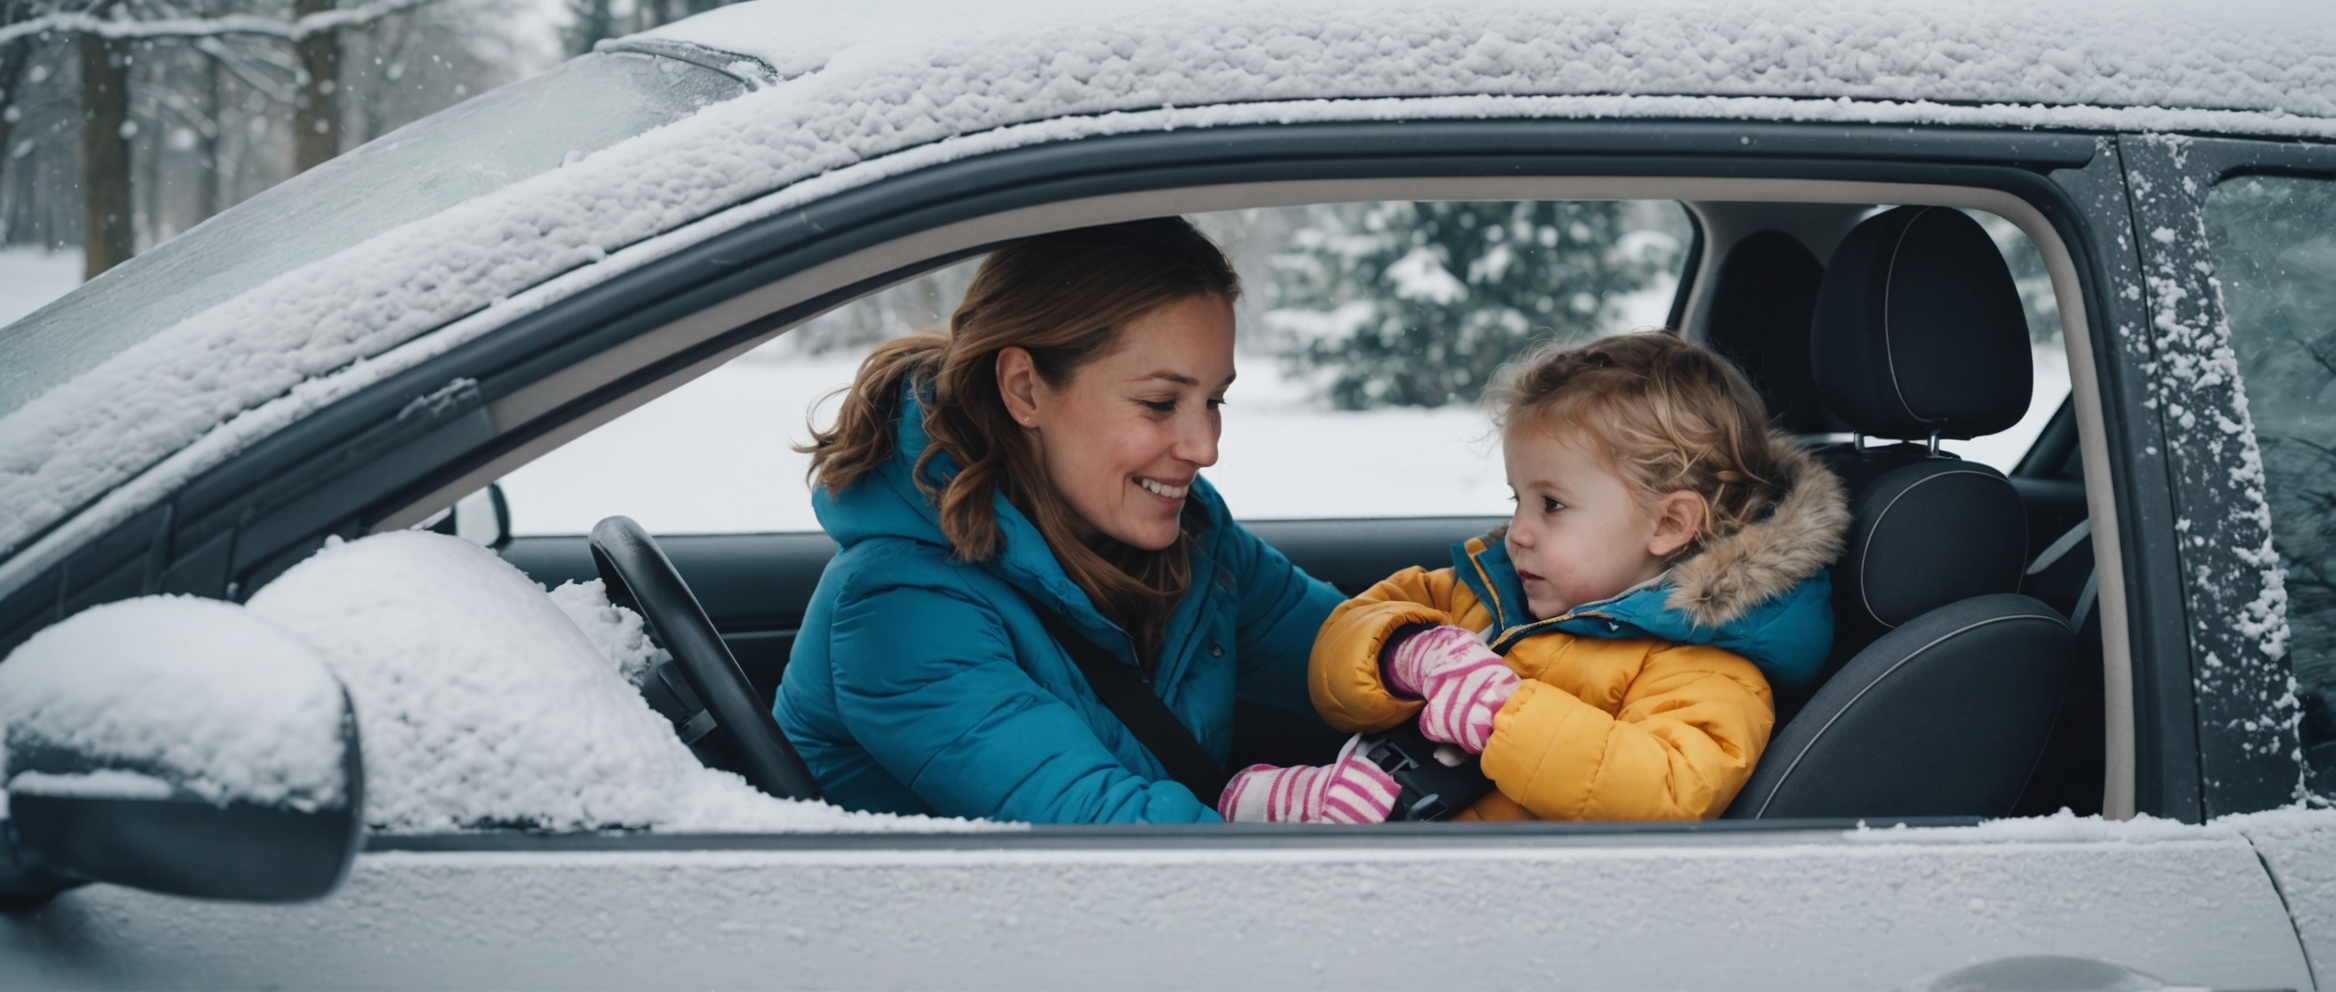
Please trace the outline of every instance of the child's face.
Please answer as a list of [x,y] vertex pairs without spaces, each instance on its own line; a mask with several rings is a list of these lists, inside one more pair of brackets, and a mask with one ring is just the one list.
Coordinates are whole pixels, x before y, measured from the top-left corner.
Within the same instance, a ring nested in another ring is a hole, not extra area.
[[1691,541],[1700,523],[1701,499],[1686,491],[1644,499],[1635,494],[1600,446],[1577,429],[1519,422],[1504,432],[1504,457],[1508,479],[1517,504],[1505,539],[1535,619],[1547,619],[1584,604],[1608,598],[1664,572],[1670,556]]

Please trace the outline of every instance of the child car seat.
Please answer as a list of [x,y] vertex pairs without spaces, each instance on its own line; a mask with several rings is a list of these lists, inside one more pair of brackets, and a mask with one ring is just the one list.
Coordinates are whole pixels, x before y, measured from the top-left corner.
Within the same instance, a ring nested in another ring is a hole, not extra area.
[[[2008,269],[1992,241],[1974,220],[1950,208],[1902,207],[1868,219],[1847,236],[1828,265],[1811,329],[1812,372],[1821,397],[1861,438],[1817,453],[1847,484],[1854,520],[1846,551],[1832,569],[1837,637],[1824,677],[1811,694],[1779,693],[1779,730],[1726,816],[1740,818],[2005,815],[2017,800],[2053,726],[2073,650],[2066,620],[2042,602],[2017,594],[2026,562],[2026,524],[2019,495],[1999,471],[1938,451],[1937,440],[1975,437],[2009,428],[2026,412],[2032,377],[2026,322]],[[1870,448],[1869,437],[1910,442]]]

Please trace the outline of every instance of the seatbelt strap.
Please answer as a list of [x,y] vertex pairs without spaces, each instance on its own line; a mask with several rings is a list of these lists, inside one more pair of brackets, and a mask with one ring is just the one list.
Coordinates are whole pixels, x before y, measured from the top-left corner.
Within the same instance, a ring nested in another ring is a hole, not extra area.
[[2092,532],[2089,518],[2080,522],[2067,531],[2039,554],[2035,560],[2027,569],[2025,574],[2031,576],[2039,574],[2054,565],[2080,542],[2088,538]]
[[1024,596],[1047,631],[1080,670],[1094,694],[1165,768],[1171,778],[1189,788],[1204,804],[1214,806],[1230,777],[1135,670],[1072,628],[1055,613],[1026,594]]

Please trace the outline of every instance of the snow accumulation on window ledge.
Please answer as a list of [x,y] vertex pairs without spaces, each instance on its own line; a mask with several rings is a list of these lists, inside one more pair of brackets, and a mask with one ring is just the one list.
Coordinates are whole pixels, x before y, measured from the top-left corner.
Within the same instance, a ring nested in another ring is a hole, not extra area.
[[2103,841],[2132,843],[2230,838],[2272,828],[2320,832],[2336,839],[2336,809],[2295,808],[2226,816],[2199,825],[2142,814],[2128,820],[2109,819],[2097,815],[2077,816],[2065,809],[2049,816],[1995,819],[1969,826],[1945,827],[1911,827],[1901,824],[1884,827],[1860,826],[1844,836],[1860,843],[1958,843],[2081,842]]
[[9,794],[91,798],[167,800],[176,792],[170,782],[148,775],[116,769],[75,774],[54,774],[25,771],[8,778],[6,784]]

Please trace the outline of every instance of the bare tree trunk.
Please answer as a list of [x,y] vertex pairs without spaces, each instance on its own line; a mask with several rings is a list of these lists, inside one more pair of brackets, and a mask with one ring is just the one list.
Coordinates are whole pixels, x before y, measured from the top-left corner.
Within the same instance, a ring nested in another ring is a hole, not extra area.
[[[131,190],[138,209],[132,214],[133,245],[142,233],[144,245],[153,246],[172,236],[173,228],[169,218],[165,169],[167,126],[158,107],[152,118],[154,126],[151,130],[133,125],[133,135],[123,142],[134,174]],[[142,46],[144,59],[133,59],[132,71],[124,74],[141,91],[162,92],[168,84],[166,61],[151,44]]]
[[[9,153],[12,145],[14,116],[9,110],[17,104],[17,90],[31,51],[31,40],[20,38],[0,46],[0,177],[5,175],[13,158]],[[4,241],[10,228],[5,219],[0,219],[0,241]]]
[[205,97],[203,105],[206,126],[198,132],[201,175],[197,196],[197,223],[219,212],[219,189],[223,170],[221,160],[221,133],[223,129],[222,70],[217,59],[206,56],[203,60],[205,76]]
[[128,142],[124,133],[128,122],[128,44],[85,32],[78,37],[83,113],[82,142],[82,187],[84,206],[85,279],[92,278],[133,256],[131,177]]
[[[336,94],[338,88],[341,41],[338,30],[326,30],[309,35],[297,44],[306,82],[295,114],[295,172],[302,172],[337,155],[340,149],[340,124]],[[293,17],[297,18],[334,9],[333,0],[295,0]]]

